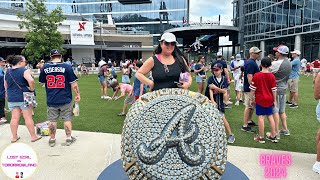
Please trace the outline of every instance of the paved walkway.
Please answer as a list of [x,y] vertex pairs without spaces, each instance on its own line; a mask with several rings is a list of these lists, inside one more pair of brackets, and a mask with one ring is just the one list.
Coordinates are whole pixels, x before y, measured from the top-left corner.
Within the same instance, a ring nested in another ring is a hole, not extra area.
[[[30,137],[25,126],[19,126],[19,134],[21,138],[19,142],[28,144],[34,149],[38,156],[38,167],[34,174],[30,179],[33,180],[58,180],[62,179],[67,180],[89,180],[96,179],[106,167],[120,158],[120,146],[121,136],[113,134],[76,131],[73,132],[73,136],[77,137],[77,142],[69,147],[60,145],[65,141],[64,130],[57,130],[57,145],[52,148],[47,145],[48,137],[44,137],[37,142],[33,143],[30,142]],[[287,179],[308,180],[320,179],[320,175],[313,172],[311,169],[315,159],[315,154],[296,153],[270,150],[232,146],[228,146],[228,160],[239,168],[251,179],[257,180],[264,179],[263,173],[263,169],[259,164],[259,155],[262,153],[289,153],[292,155],[293,163],[288,169],[288,174]],[[0,125],[0,153],[10,144],[10,128],[8,124]],[[2,170],[0,170],[0,180],[7,179]]]

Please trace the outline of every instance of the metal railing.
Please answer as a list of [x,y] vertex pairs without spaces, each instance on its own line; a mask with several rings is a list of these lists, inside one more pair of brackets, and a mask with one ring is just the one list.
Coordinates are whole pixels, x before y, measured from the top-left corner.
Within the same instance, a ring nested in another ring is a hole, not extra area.
[[[113,34],[128,35],[150,35],[150,32],[148,31],[130,31],[114,30],[103,30],[102,29],[101,34]],[[98,29],[99,30],[94,30],[94,33],[96,33],[100,34],[100,30]]]

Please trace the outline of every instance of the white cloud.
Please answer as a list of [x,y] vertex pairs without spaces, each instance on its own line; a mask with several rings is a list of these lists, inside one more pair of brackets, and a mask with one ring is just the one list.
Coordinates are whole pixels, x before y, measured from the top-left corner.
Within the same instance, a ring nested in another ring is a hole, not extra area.
[[[219,13],[221,16],[221,22],[220,20],[221,25],[227,25],[232,26],[233,24],[232,20],[233,18],[233,6],[232,1],[234,0],[190,0],[190,21],[195,22],[200,22],[200,17],[202,17],[202,21],[218,21],[219,19]],[[220,37],[219,40],[219,44],[222,45],[229,45],[233,43],[230,41],[228,36],[226,37]]]
[[[209,21],[207,20],[214,21],[218,21],[219,17],[219,13],[221,16],[221,25],[232,25],[233,11],[233,6],[232,1],[234,0],[190,0],[190,21],[197,22],[199,22],[201,16],[203,21]],[[209,4],[208,1],[212,1]]]

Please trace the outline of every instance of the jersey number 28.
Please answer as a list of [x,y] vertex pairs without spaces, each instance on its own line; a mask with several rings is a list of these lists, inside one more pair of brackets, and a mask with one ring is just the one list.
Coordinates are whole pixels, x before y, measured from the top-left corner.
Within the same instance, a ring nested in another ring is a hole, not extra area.
[[65,79],[64,75],[55,75],[57,76],[52,75],[48,75],[47,77],[46,75],[47,84],[47,88],[65,88]]

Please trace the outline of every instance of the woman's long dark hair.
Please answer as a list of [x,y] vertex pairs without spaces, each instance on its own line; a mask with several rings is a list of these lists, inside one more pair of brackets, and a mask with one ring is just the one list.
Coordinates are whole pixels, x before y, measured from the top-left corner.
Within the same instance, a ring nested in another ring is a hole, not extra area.
[[[190,72],[190,71],[187,65],[185,64],[189,62],[188,61],[188,60],[176,45],[175,48],[172,54],[175,59],[178,60],[180,69],[182,70],[180,71],[184,73],[186,72]],[[155,54],[160,54],[162,52],[162,48],[161,48],[160,44],[155,48],[154,53]],[[186,60],[186,63],[185,62]]]
[[7,62],[12,65],[14,66],[19,63],[19,62],[23,60],[24,57],[21,55],[9,55],[7,58]]
[[204,59],[205,57],[201,55],[202,56],[198,56],[198,60],[197,63],[199,63],[203,57]]

